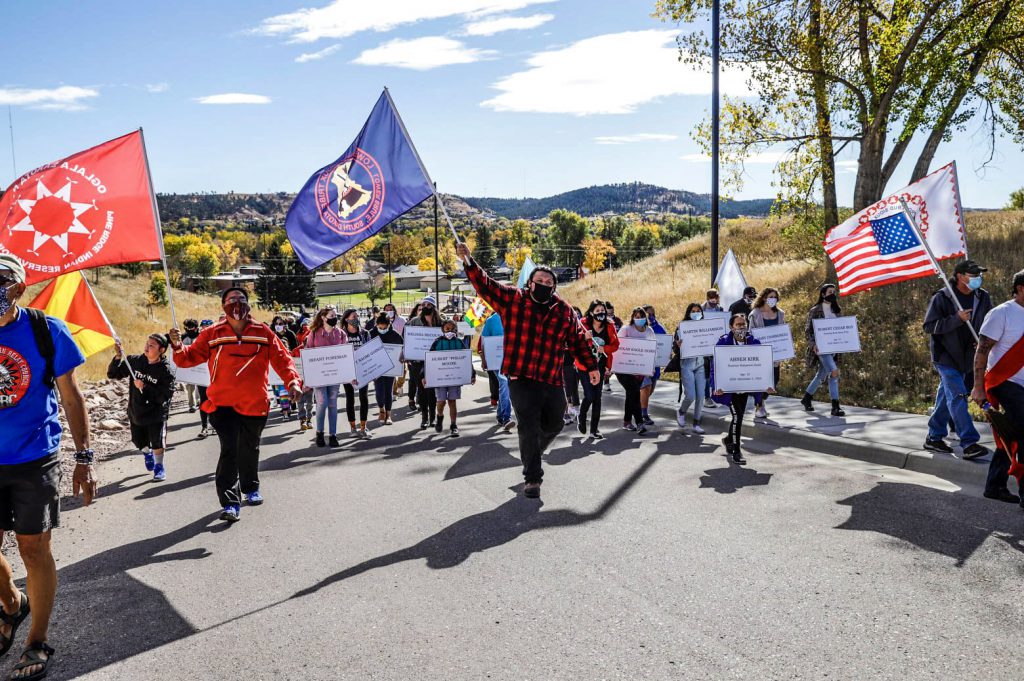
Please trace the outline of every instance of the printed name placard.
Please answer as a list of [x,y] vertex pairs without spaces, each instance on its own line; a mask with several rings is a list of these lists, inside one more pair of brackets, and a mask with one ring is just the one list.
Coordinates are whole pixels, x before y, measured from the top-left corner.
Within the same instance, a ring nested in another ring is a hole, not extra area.
[[304,379],[304,385],[311,388],[338,385],[345,383],[351,383],[356,377],[354,363],[354,349],[351,344],[347,344],[310,348],[306,348],[301,351],[300,357]]
[[819,354],[829,354],[856,353],[861,351],[861,347],[856,316],[845,316],[831,319],[812,319],[815,342]]
[[655,361],[656,366],[663,368],[667,365],[671,358],[673,342],[673,336],[666,334],[658,334],[655,338],[657,345]]
[[483,345],[483,354],[486,360],[487,370],[498,372],[500,371],[503,363],[504,351],[503,346],[504,340],[504,336],[484,336],[479,340]]
[[404,346],[397,344],[384,344],[383,347],[390,357],[393,364],[392,369],[384,373],[383,376],[399,377],[404,374],[404,365],[403,360]]
[[728,330],[728,320],[726,316],[709,319],[695,320],[685,320],[680,323],[676,333],[681,342],[680,351],[680,358],[704,357],[713,355],[715,346],[721,336]]
[[750,329],[751,334],[764,345],[770,345],[773,349],[774,361],[779,362],[795,358],[796,354],[791,329],[788,324],[770,327],[754,328]]
[[[272,365],[269,365],[268,380],[268,385],[284,385],[284,380],[277,374]],[[298,373],[300,380],[304,380],[304,377],[302,369],[301,361],[295,361],[294,364],[297,374]]]
[[703,320],[721,319],[725,319],[727,322],[731,315],[731,313],[726,310],[708,310],[703,312]]
[[655,361],[657,353],[657,341],[652,339],[619,338],[619,348],[612,357],[612,369],[613,373],[627,374],[641,376],[653,376],[655,368]]
[[356,378],[356,387],[363,387],[393,368],[393,363],[390,356],[385,349],[383,342],[379,337],[375,337],[355,350],[353,356]]
[[424,361],[426,352],[428,352],[433,343],[441,334],[441,329],[438,327],[427,327],[406,325],[404,332],[404,337],[405,359],[409,361]]
[[468,385],[473,381],[472,350],[466,350],[431,351],[425,352],[425,376],[427,388],[448,387]]
[[205,387],[209,387],[211,380],[208,363],[204,362],[194,367],[185,368],[179,367],[173,362],[172,356],[169,363],[175,368],[176,380],[181,383]]
[[723,345],[714,347],[714,363],[715,389],[728,393],[755,392],[764,392],[774,387],[773,354],[771,345]]

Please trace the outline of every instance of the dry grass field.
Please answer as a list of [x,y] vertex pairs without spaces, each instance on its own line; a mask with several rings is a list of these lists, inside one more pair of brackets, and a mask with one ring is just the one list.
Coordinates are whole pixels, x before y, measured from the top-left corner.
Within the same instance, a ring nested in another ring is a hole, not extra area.
[[[940,284],[937,277],[891,285],[840,299],[845,313],[858,315],[864,352],[843,359],[841,397],[848,404],[924,413],[933,400],[936,383],[928,352],[928,340],[920,325],[929,299]],[[560,290],[563,296],[584,309],[592,298],[611,299],[622,318],[635,306],[649,303],[655,306],[663,326],[676,325],[688,302],[703,302],[710,269],[708,235],[704,235],[678,245],[647,260],[613,271],[598,272]],[[748,282],[759,288],[771,285],[781,290],[780,307],[786,310],[800,357],[785,364],[779,393],[799,397],[811,376],[802,359],[804,326],[808,308],[816,301],[817,291],[825,276],[825,262],[793,258],[784,239],[761,220],[730,220],[723,225],[720,250],[734,249]],[[990,269],[984,283],[996,304],[1007,300],[1010,276],[1024,267],[1024,212],[998,211],[967,214],[969,255]],[[947,262],[944,269],[951,274],[953,262]]]

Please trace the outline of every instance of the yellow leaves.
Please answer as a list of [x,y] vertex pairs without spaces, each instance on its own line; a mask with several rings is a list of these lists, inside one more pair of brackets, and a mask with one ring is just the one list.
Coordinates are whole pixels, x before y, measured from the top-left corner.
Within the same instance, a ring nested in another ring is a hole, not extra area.
[[518,271],[523,265],[527,256],[532,256],[533,250],[531,246],[521,245],[521,246],[507,250],[505,258],[507,265],[514,270]]
[[436,264],[436,260],[432,257],[425,257],[418,260],[417,265],[419,270],[424,272],[429,271],[434,271]]
[[604,269],[608,254],[615,254],[617,251],[609,240],[597,238],[588,238],[581,242],[584,250],[583,267],[589,272],[595,272]]

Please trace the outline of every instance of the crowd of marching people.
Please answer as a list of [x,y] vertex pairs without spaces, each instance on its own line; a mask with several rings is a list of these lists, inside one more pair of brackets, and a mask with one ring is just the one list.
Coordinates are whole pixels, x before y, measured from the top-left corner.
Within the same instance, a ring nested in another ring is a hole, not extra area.
[[[167,419],[181,369],[204,366],[209,369],[209,385],[186,385],[189,413],[199,412],[197,439],[216,434],[220,449],[214,482],[223,521],[238,522],[243,505],[263,504],[259,472],[260,437],[271,416],[295,423],[298,434],[312,430],[315,448],[339,447],[342,436],[364,441],[402,417],[420,418],[419,429],[459,438],[461,386],[427,387],[425,361],[401,359],[400,375],[378,375],[370,382],[306,387],[296,366],[303,350],[350,344],[355,349],[377,341],[400,347],[409,328],[436,328],[431,352],[472,349],[456,318],[443,316],[433,295],[427,295],[405,316],[392,304],[366,311],[325,306],[311,314],[273,316],[268,324],[255,320],[246,288],[230,288],[221,295],[223,314],[218,320],[185,320],[181,328],[148,336],[139,354],[128,354],[118,342],[106,375],[129,382],[128,418],[132,442],[157,483],[168,478]],[[731,418],[722,442],[732,463],[744,465],[742,438],[745,415],[767,419],[773,387],[753,392],[724,391],[708,356],[682,356],[680,331],[666,330],[652,305],[636,306],[619,318],[611,301],[594,299],[582,311],[559,297],[554,271],[538,265],[521,287],[498,282],[476,264],[466,244],[456,247],[470,283],[493,311],[478,328],[481,367],[487,373],[491,404],[499,430],[517,434],[523,467],[523,496],[538,499],[543,481],[543,455],[556,436],[571,423],[583,437],[580,443],[602,441],[602,423],[642,437],[657,425],[649,406],[663,370],[680,374],[676,426],[699,437],[705,410],[727,408]],[[0,557],[0,652],[6,652],[33,605],[32,627],[14,678],[41,678],[54,651],[46,642],[46,630],[55,592],[55,570],[49,546],[50,531],[59,522],[60,440],[57,394],[63,406],[75,448],[74,492],[90,504],[97,487],[85,406],[74,375],[85,359],[64,323],[17,304],[25,289],[25,269],[17,258],[0,253],[0,357],[18,370],[4,375],[0,422],[8,445],[0,448],[0,529],[15,531],[28,574],[27,593],[15,589],[8,563]],[[966,460],[987,454],[968,410],[968,399],[988,409],[999,406],[1011,427],[1024,423],[1024,270],[1013,276],[1010,300],[996,306],[982,286],[984,267],[968,259],[956,265],[952,286],[936,292],[923,319],[939,384],[923,447],[936,452],[952,453],[944,438],[955,431]],[[715,288],[685,306],[684,323],[718,315],[726,326],[715,347],[760,345],[752,330],[786,324],[780,289],[747,287],[739,301],[723,301]],[[843,316],[836,284],[825,283],[805,316],[806,362],[813,375],[800,402],[807,412],[815,411],[814,395],[827,382],[832,417],[841,418],[839,356],[820,351],[815,342],[814,321]],[[672,355],[650,375],[635,375],[617,368],[614,356],[632,341],[671,335]],[[990,462],[985,497],[1019,503],[1007,486],[1018,445],[1007,427],[995,435],[1000,449]],[[613,378],[623,394],[621,419],[603,404]],[[501,360],[485,352],[488,337],[502,338]],[[370,388],[377,408],[376,420],[370,421]],[[342,395],[347,431],[338,423]],[[780,364],[773,363],[773,386],[780,380]],[[395,408],[407,399],[408,412]]]

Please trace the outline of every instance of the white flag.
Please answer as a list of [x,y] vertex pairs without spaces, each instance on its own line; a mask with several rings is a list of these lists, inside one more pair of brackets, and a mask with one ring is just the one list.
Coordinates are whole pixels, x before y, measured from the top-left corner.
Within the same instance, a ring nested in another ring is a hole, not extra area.
[[720,295],[720,303],[725,310],[734,302],[742,298],[744,290],[748,285],[733,251],[729,249],[723,260],[718,272],[715,283]]
[[525,287],[529,281],[529,279],[537,265],[528,254],[524,260],[524,262],[519,274],[517,285],[520,288]]
[[966,238],[955,161],[939,169],[916,182],[869,206],[831,230],[826,237],[825,244],[848,236],[861,225],[902,212],[900,198],[906,202],[935,257],[939,260],[967,256]]

